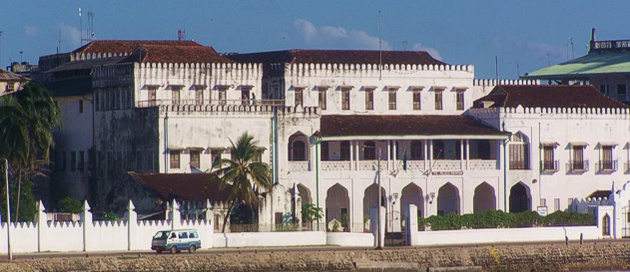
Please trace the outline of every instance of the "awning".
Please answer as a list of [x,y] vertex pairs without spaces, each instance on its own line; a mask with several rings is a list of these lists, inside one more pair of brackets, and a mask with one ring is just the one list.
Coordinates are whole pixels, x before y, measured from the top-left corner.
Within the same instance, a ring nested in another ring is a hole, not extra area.
[[389,91],[396,90],[400,89],[400,86],[396,85],[386,85],[384,89],[384,91]]
[[290,89],[294,90],[297,89],[306,89],[307,87],[307,85],[292,85]]
[[374,90],[378,87],[377,86],[373,85],[365,85],[367,86],[363,86],[362,90]]
[[202,147],[190,146],[192,147],[187,147],[188,150],[195,151],[204,151],[205,149],[206,148]]
[[584,147],[590,145],[586,142],[570,142],[570,145],[575,146],[582,146]]
[[541,144],[540,142],[541,146],[552,146],[554,147],[559,146],[559,143],[557,142],[541,142]]
[[331,87],[328,85],[315,85],[315,88],[313,88],[314,91],[318,91],[324,89],[328,89]]
[[339,85],[339,90],[349,89],[353,89],[355,87],[352,85]]
[[215,89],[219,90],[222,89],[228,89],[232,86],[228,85],[215,85]]
[[465,91],[469,88],[465,86],[456,86],[452,88],[456,91]]
[[212,151],[223,151],[229,149],[226,147],[210,147],[208,148]]
[[241,89],[250,89],[254,87],[253,85],[239,85],[238,87]]
[[425,86],[419,85],[413,85],[409,87],[409,90],[413,91],[422,90],[426,87]]
[[446,89],[448,87],[444,86],[432,86],[432,89],[435,91],[442,91]]
[[207,88],[207,85],[204,85],[199,84],[195,85],[191,85],[190,90],[201,89],[203,89]]
[[169,151],[182,151],[186,149],[183,147],[169,145],[168,148]]
[[599,142],[599,145],[602,146],[614,146],[612,147],[619,145],[615,142]]

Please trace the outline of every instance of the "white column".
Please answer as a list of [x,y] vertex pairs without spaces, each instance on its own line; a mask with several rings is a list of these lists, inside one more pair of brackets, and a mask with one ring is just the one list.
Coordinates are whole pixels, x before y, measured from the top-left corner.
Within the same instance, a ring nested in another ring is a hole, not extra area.
[[356,145],[356,141],[352,140],[350,142],[350,170],[355,170],[356,168],[355,163],[354,165],[355,159],[354,161],[354,156]]
[[394,140],[392,141],[393,155],[392,157],[394,170],[398,170],[396,169],[397,157],[397,142],[398,141]]
[[391,165],[390,167],[391,161],[391,159],[392,141],[388,140],[386,141],[387,145],[387,165],[387,169],[390,170],[391,170]]
[[407,245],[414,246],[417,242],[417,233],[418,229],[417,220],[417,206],[413,204],[410,204],[404,207],[404,214],[406,227]]
[[469,168],[470,152],[470,141],[468,138],[466,141],[465,139],[465,143],[466,159],[466,170],[470,169]]
[[428,161],[429,147],[428,142],[429,141],[425,140],[421,142],[424,148],[423,157],[424,155],[424,167],[425,171],[428,170]]

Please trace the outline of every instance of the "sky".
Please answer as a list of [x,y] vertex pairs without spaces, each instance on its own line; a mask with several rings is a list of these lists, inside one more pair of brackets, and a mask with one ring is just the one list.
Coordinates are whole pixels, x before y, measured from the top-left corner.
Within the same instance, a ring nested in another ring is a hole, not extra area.
[[[203,45],[212,46],[219,52],[248,53],[292,49],[334,49],[379,50],[379,40],[381,50],[420,50],[429,52],[432,56],[450,64],[475,66],[475,77],[481,79],[495,78],[514,79],[523,74],[585,55],[592,28],[596,28],[598,40],[630,39],[629,17],[630,1],[542,0],[523,1],[501,0],[492,1],[454,0],[425,1],[327,0],[306,1],[244,0],[138,0],[134,1],[106,0],[0,0],[0,67],[6,67],[13,61],[26,61],[35,64],[40,56],[63,52],[69,52],[85,44],[89,22],[88,11],[93,13],[93,39],[106,40],[177,40],[179,30],[185,30],[187,40],[193,40]],[[79,6],[83,17],[79,18]]]

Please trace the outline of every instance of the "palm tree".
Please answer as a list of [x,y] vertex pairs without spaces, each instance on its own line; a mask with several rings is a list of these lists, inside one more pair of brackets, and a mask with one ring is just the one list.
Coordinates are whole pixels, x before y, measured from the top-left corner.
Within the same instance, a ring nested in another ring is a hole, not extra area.
[[6,136],[0,142],[0,156],[7,158],[11,163],[13,173],[18,173],[18,194],[15,220],[17,221],[19,212],[22,178],[24,174],[26,178],[43,173],[43,167],[49,163],[49,151],[54,145],[53,130],[62,125],[60,117],[61,111],[57,104],[53,101],[52,96],[49,91],[40,84],[34,82],[30,82],[24,85],[23,89],[11,95],[0,97],[0,135]]
[[234,208],[238,204],[242,204],[250,207],[254,207],[258,205],[258,194],[269,191],[273,185],[271,179],[271,171],[268,164],[254,161],[254,159],[260,152],[257,146],[258,141],[254,141],[252,136],[245,133],[238,138],[236,144],[230,140],[232,147],[231,153],[232,159],[221,159],[217,170],[213,171],[220,179],[220,184],[219,189],[222,190],[230,185],[228,193],[228,209],[223,224],[222,232],[224,232],[229,218]]

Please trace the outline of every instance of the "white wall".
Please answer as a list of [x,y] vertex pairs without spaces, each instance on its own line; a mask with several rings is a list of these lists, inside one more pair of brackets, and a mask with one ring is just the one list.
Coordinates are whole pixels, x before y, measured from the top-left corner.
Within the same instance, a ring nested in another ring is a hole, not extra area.
[[302,232],[262,232],[240,233],[215,233],[213,237],[214,243],[214,247],[260,247],[283,246],[317,246],[326,245],[326,232],[308,231]]

